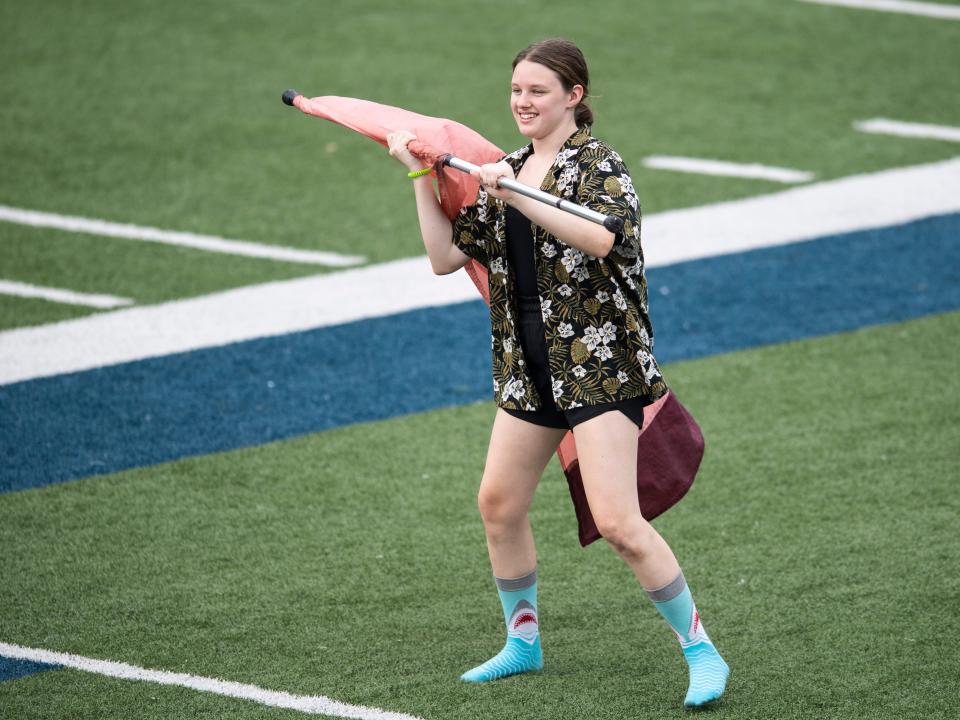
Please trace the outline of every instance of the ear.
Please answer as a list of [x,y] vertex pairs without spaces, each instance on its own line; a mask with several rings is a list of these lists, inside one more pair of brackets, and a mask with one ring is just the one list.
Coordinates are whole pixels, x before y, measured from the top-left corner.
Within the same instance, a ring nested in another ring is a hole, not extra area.
[[582,85],[577,84],[568,92],[568,107],[575,107],[582,100],[584,93],[584,89]]

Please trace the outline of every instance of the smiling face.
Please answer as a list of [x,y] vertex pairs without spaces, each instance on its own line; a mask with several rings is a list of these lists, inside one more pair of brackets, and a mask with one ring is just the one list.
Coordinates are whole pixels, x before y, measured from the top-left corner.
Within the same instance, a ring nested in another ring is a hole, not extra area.
[[573,111],[583,94],[583,87],[577,84],[569,91],[565,89],[560,78],[554,71],[539,63],[523,60],[517,64],[513,72],[511,90],[511,109],[521,134],[532,139],[544,139],[561,129],[568,134],[577,128]]

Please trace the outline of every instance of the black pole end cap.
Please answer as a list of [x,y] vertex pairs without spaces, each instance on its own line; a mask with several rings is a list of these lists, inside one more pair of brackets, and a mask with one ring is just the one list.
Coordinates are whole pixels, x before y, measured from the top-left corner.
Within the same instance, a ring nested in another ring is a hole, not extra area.
[[301,94],[297,90],[289,89],[284,91],[282,95],[282,99],[283,103],[289,106],[293,106],[295,98]]
[[620,218],[611,215],[606,217],[603,224],[606,229],[614,234],[618,234],[623,231],[624,221]]

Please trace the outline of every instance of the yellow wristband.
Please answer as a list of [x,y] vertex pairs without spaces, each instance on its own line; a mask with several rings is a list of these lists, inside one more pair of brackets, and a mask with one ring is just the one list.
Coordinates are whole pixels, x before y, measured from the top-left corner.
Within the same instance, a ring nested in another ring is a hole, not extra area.
[[418,171],[414,171],[408,172],[407,177],[411,179],[414,179],[428,174],[432,171],[432,167],[428,167],[422,169]]

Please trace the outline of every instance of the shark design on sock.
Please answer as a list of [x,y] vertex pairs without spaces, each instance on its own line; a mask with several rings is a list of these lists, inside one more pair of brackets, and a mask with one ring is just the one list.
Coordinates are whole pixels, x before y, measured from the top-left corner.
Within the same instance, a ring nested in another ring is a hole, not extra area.
[[684,648],[703,642],[711,642],[700,620],[698,612],[694,604],[693,608],[691,621],[686,635],[680,633],[674,630],[681,645]]
[[508,623],[508,637],[521,639],[529,644],[533,643],[539,634],[539,628],[537,614],[535,608],[528,601],[521,600],[515,608]]

